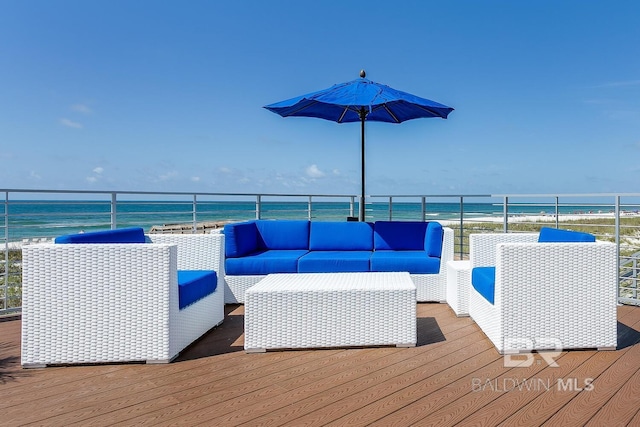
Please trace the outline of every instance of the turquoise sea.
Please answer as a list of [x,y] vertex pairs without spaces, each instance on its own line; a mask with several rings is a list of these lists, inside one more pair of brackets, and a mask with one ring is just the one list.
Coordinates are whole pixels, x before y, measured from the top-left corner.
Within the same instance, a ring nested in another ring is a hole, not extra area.
[[[111,204],[107,201],[52,201],[22,200],[0,205],[0,212],[4,219],[2,226],[8,241],[20,241],[24,239],[49,238],[64,234],[111,228]],[[116,227],[142,226],[148,232],[153,225],[177,224],[197,222],[238,221],[256,219],[256,202],[198,202],[195,208],[192,202],[143,201],[119,201],[116,206],[114,218]],[[380,202],[367,205],[367,220],[421,220],[421,203],[394,202],[390,210],[388,203]],[[308,202],[263,202],[260,206],[260,217],[264,219],[309,219]],[[352,213],[348,202],[312,202],[311,207],[311,219],[321,221],[344,221],[349,216],[358,214],[357,203]],[[460,203],[427,203],[425,219],[452,220],[460,218]],[[468,218],[503,216],[503,208],[501,204],[487,203],[465,203],[463,217]],[[509,205],[509,215],[535,215],[554,212],[554,205]],[[614,206],[601,206],[567,205],[560,207],[560,213],[595,212],[606,212],[612,210]]]

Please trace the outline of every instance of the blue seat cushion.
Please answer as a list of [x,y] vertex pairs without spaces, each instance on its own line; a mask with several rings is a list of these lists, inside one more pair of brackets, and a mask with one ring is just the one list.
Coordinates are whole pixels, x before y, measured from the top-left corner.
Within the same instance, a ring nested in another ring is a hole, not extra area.
[[301,257],[298,263],[298,273],[344,272],[366,272],[370,271],[370,263],[371,251],[313,251]]
[[217,285],[217,275],[215,271],[199,270],[178,270],[178,277],[179,299],[179,308],[182,309],[215,292]]
[[412,274],[437,274],[440,270],[440,258],[427,256],[426,252],[422,250],[412,251],[388,251],[380,250],[374,252],[371,258],[371,271],[384,272],[391,272],[406,271]]
[[472,285],[476,291],[492,304],[494,304],[495,292],[495,267],[477,267],[472,269]]
[[137,227],[133,227],[129,228],[125,228],[92,232],[64,235],[55,238],[55,243],[65,244],[72,243],[145,243],[145,237],[143,228]]
[[313,251],[373,251],[373,224],[365,222],[311,222],[310,227],[309,249]]
[[226,274],[231,275],[264,275],[274,273],[297,273],[298,258],[309,252],[306,250],[268,250],[237,258],[226,258],[225,265]]
[[558,229],[547,227],[543,227],[540,231],[538,242],[595,242],[596,240],[595,236],[589,233]]

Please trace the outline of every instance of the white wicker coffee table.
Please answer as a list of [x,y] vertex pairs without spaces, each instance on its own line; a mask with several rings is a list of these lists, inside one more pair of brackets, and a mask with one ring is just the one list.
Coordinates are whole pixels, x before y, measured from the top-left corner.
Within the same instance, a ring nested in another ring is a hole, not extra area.
[[373,273],[319,273],[297,274],[272,274],[247,290],[245,296],[245,351],[250,352],[263,352],[269,349],[381,346],[414,347],[417,339],[416,304],[416,288],[407,272]]

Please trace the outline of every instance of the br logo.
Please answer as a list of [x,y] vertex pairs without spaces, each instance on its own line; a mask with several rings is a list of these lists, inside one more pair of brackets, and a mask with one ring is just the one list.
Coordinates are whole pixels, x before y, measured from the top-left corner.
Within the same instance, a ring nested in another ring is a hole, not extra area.
[[530,367],[534,362],[535,358],[533,354],[534,349],[539,350],[539,354],[549,367],[559,367],[555,360],[561,353],[563,348],[562,344],[558,339],[548,338],[504,338],[504,367]]

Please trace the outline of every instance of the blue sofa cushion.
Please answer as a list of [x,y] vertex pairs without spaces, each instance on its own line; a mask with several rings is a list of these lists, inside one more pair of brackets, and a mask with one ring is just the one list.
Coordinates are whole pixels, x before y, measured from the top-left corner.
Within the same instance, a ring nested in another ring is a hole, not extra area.
[[259,220],[255,222],[259,233],[258,245],[259,249],[278,250],[309,250],[309,221],[303,220]]
[[495,290],[495,267],[477,267],[472,269],[472,285],[480,295],[482,295],[489,303],[494,304]]
[[547,227],[543,227],[540,231],[538,242],[595,242],[596,240],[594,235],[588,233],[566,230],[558,229]]
[[443,228],[441,224],[437,222],[429,222],[427,228],[425,237],[424,248],[428,256],[441,258],[442,254],[444,234]]
[[250,222],[232,223],[224,225],[225,243],[225,257],[230,258],[241,257],[258,251],[258,230],[255,224],[255,221],[248,221]]
[[425,250],[425,235],[428,222],[411,222],[389,221],[376,221],[374,225],[374,250]]
[[440,258],[434,257],[429,257],[423,250],[415,251],[375,251],[371,257],[371,271],[384,272],[389,272],[406,271],[412,274],[437,274],[440,270]]
[[226,258],[225,265],[226,274],[231,275],[264,275],[274,273],[297,273],[298,258],[309,252],[306,250],[269,250],[237,258]]
[[311,222],[310,227],[309,249],[313,251],[373,251],[373,224],[365,222]]
[[182,309],[215,292],[217,285],[217,275],[215,271],[199,270],[178,270],[178,277],[179,299],[179,309]]
[[130,227],[132,228],[127,228],[99,231],[66,235],[60,236],[55,238],[55,243],[67,244],[68,243],[145,243],[145,237],[143,228],[137,227]]
[[357,251],[313,251],[301,257],[298,262],[298,273],[346,272],[366,272],[370,271],[370,258],[372,255],[372,251]]

